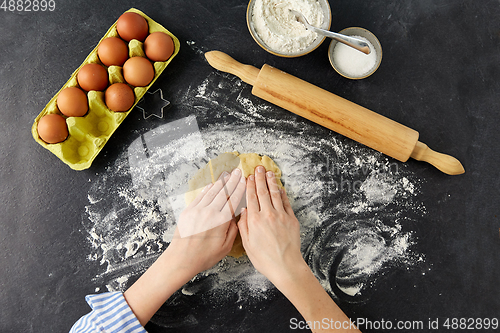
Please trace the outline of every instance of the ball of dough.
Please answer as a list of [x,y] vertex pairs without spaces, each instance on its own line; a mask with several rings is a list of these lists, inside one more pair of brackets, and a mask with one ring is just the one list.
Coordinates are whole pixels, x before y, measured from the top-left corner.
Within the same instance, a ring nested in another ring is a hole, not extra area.
[[[265,155],[261,156],[255,153],[248,153],[240,154],[236,152],[222,154],[211,160],[202,168],[197,172],[189,182],[189,192],[185,194],[186,207],[192,202],[205,186],[210,183],[214,183],[224,171],[230,172],[236,168],[240,168],[245,178],[254,173],[255,168],[260,165],[264,166],[267,171],[274,171],[278,187],[283,188],[281,181],[281,171],[273,160],[269,157]],[[238,258],[246,254],[245,253],[239,231],[229,255]],[[245,200],[242,200],[242,204],[234,210],[238,214],[243,203],[246,206]],[[235,219],[239,219],[239,214]]]

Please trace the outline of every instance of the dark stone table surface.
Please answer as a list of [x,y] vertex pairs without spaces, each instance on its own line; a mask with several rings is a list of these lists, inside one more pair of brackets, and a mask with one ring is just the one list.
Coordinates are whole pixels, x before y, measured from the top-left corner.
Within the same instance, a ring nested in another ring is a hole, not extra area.
[[[21,11],[10,6],[13,1],[3,1],[0,11],[0,180],[0,332],[67,332],[75,321],[90,310],[83,296],[109,290],[121,290],[134,281],[161,251],[160,247],[137,250],[130,259],[120,250],[114,263],[127,262],[127,270],[114,275],[106,271],[105,251],[98,246],[112,244],[91,237],[96,217],[90,213],[112,211],[119,215],[109,225],[123,231],[120,218],[127,220],[130,210],[115,208],[122,203],[115,197],[131,186],[126,155],[130,143],[155,128],[194,114],[203,135],[213,134],[222,126],[238,136],[239,127],[252,126],[262,135],[261,146],[283,135],[293,140],[311,140],[311,150],[299,156],[309,156],[304,164],[311,167],[332,150],[321,151],[331,141],[344,148],[345,159],[354,166],[356,158],[366,156],[395,167],[391,175],[401,182],[410,181],[415,187],[410,210],[403,204],[364,211],[363,221],[390,219],[403,229],[394,232],[411,236],[411,250],[400,260],[383,261],[376,274],[363,275],[357,280],[359,292],[352,295],[339,291],[341,280],[335,280],[335,271],[327,272],[331,296],[352,319],[363,318],[378,324],[390,321],[393,328],[359,326],[363,331],[430,332],[429,323],[438,321],[441,331],[456,331],[462,321],[479,333],[478,324],[500,317],[500,269],[499,200],[500,52],[500,2],[496,0],[372,0],[330,0],[333,32],[354,25],[373,31],[384,47],[381,67],[370,77],[356,82],[339,76],[331,67],[327,58],[328,40],[311,54],[296,58],[280,58],[261,49],[250,36],[245,19],[247,2],[242,0],[86,1],[55,1],[54,11]],[[160,90],[171,103],[162,116],[145,117],[136,107],[111,138],[89,169],[75,172],[31,138],[32,122],[54,94],[60,89],[117,18],[132,6],[139,9],[177,35],[181,43],[180,52],[149,91]],[[467,173],[457,176],[447,176],[426,163],[411,160],[403,164],[250,95],[252,88],[230,75],[217,72],[204,61],[204,51],[222,50],[241,62],[259,67],[266,63],[420,131],[420,139],[434,149],[451,155],[462,161]],[[209,277],[172,298],[147,327],[150,332],[291,332],[291,319],[301,317],[282,295],[271,288],[261,297],[253,297],[247,286],[233,282],[232,287],[246,289],[246,293],[228,292],[223,301],[210,287]],[[304,239],[304,253],[317,274],[322,272],[313,256],[319,248],[314,238]],[[335,217],[336,202],[344,202],[357,193],[348,192],[322,200]],[[422,323],[423,328],[396,329],[396,322]],[[340,181],[340,174],[323,174],[321,181]],[[98,212],[94,196],[99,196],[103,203]],[[245,114],[244,101],[252,103]],[[143,260],[139,266],[128,260]],[[15,1],[25,7],[29,1]],[[339,229],[332,233],[332,239],[339,235]],[[359,174],[360,182],[369,176]],[[358,178],[349,178],[353,186]],[[321,226],[313,234],[321,235]]]

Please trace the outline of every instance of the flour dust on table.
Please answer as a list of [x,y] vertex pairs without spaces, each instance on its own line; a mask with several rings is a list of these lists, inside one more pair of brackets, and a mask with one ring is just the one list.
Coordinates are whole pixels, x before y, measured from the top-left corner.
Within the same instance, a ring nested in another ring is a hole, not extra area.
[[[160,126],[141,136],[110,165],[105,173],[98,176],[88,194],[89,201],[83,222],[92,250],[88,255],[89,261],[98,261],[103,267],[102,273],[95,278],[95,283],[105,285],[108,290],[124,290],[151,264],[168,245],[173,235],[179,207],[177,198],[182,194],[189,179],[208,159],[225,152],[256,153],[270,156],[282,171],[282,180],[301,226],[302,251],[310,267],[333,298],[349,302],[362,302],[368,299],[379,278],[388,275],[394,270],[408,270],[419,265],[426,257],[414,249],[418,238],[410,227],[426,214],[425,206],[419,199],[419,179],[405,165],[363,146],[252,97],[248,86],[233,76],[214,72],[200,83],[176,94],[178,98],[172,106],[190,117]],[[231,325],[239,325],[233,314],[244,310],[267,311],[262,300],[277,297],[277,292],[267,279],[255,270],[246,256],[239,259],[227,257],[214,267],[198,275],[172,297],[151,321],[166,327],[191,326],[213,317],[232,319]],[[216,309],[234,303],[234,313],[226,314]]]

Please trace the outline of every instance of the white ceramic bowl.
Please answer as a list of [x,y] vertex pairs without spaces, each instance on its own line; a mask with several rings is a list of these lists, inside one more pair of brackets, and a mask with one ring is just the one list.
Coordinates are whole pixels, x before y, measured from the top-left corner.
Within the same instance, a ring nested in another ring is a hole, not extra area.
[[339,67],[335,62],[334,57],[334,49],[338,42],[336,40],[332,40],[329,47],[328,52],[329,61],[336,72],[345,77],[351,79],[362,79],[367,77],[373,74],[377,70],[380,65],[382,58],[382,49],[381,45],[379,41],[374,34],[367,30],[363,28],[355,27],[351,27],[343,30],[338,33],[350,36],[360,36],[365,38],[372,44],[374,48],[377,53],[377,57],[374,66],[367,72],[361,75],[357,76],[353,76],[342,71]]
[[[283,57],[297,57],[305,55],[313,51],[324,41],[325,37],[319,35],[305,48],[297,52],[289,53],[285,53],[281,51],[273,49],[264,42],[257,32],[253,21],[252,20],[253,13],[255,0],[250,0],[247,9],[247,16],[246,14],[247,25],[251,35],[256,42],[260,46],[267,51],[272,54]],[[319,0],[319,3],[322,9],[325,19],[322,26],[320,28],[327,30],[331,29],[330,28],[331,22],[331,11],[330,6],[327,0]]]

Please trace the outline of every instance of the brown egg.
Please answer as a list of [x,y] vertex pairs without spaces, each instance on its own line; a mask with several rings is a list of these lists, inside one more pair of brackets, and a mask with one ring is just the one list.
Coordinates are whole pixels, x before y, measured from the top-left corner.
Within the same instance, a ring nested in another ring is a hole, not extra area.
[[97,53],[102,63],[106,66],[122,66],[129,56],[129,52],[127,44],[121,39],[116,37],[109,37],[100,42]]
[[68,136],[68,130],[65,119],[61,115],[57,114],[47,114],[40,119],[37,126],[37,130],[39,135],[41,139],[47,143],[52,144],[61,142],[65,140]]
[[174,51],[174,43],[171,37],[167,34],[163,32],[154,32],[147,37],[144,43],[144,49],[147,57],[152,61],[160,61],[162,62],[168,60]]
[[104,91],[108,85],[108,73],[106,69],[99,64],[91,63],[83,66],[79,71],[77,75],[77,79],[78,83],[83,90],[88,91],[94,90],[99,91]]
[[105,93],[105,102],[109,109],[116,112],[121,112],[128,111],[133,105],[135,101],[135,97],[134,92],[131,87],[124,83],[115,83],[108,87]]
[[69,117],[79,117],[83,116],[87,113],[88,109],[88,103],[87,96],[84,91],[76,87],[69,87],[64,89],[58,94],[57,101],[57,105],[60,112]]
[[145,18],[138,14],[133,12],[128,12],[121,15],[118,20],[116,25],[117,31],[121,38],[128,42],[133,39],[136,39],[143,42],[147,36],[149,32],[148,24]]
[[155,74],[153,66],[149,60],[143,57],[134,57],[128,59],[125,63],[123,67],[123,75],[126,82],[133,86],[137,87],[141,87],[146,86],[154,79]]

